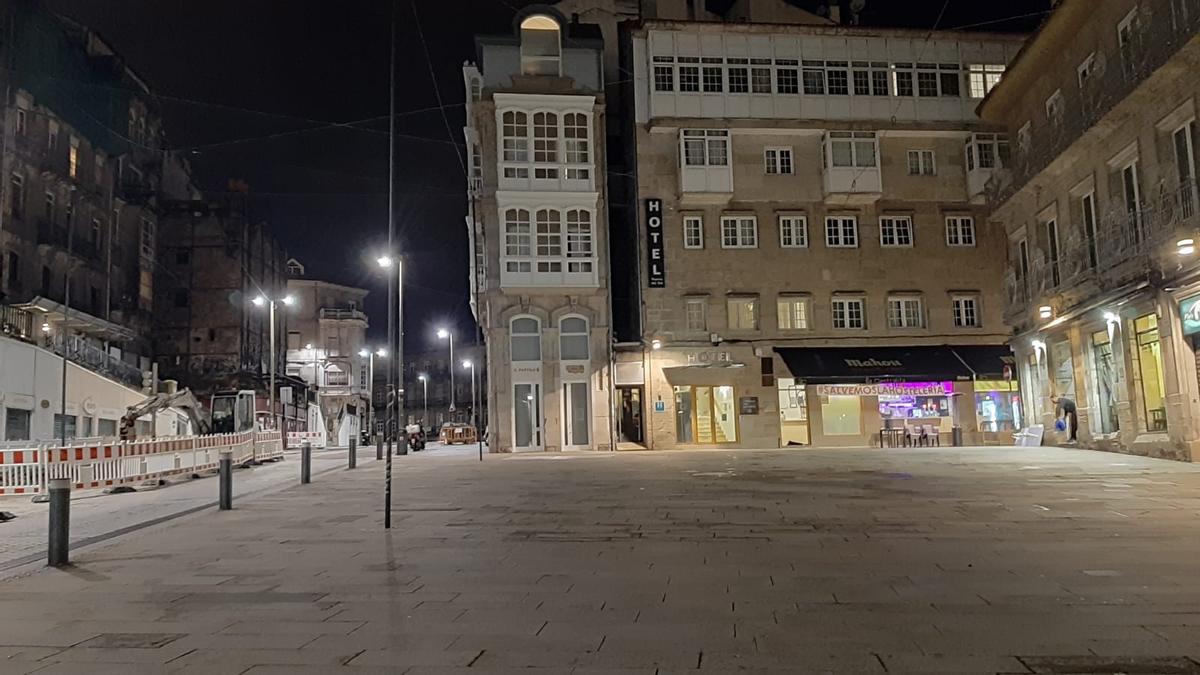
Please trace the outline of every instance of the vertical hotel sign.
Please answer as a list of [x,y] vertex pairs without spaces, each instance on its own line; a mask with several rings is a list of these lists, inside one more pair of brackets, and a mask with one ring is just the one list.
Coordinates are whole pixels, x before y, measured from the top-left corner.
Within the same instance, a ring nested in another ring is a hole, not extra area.
[[1200,333],[1200,295],[1194,295],[1180,301],[1180,312],[1182,323],[1182,335],[1190,335]]
[[665,288],[664,236],[662,218],[662,199],[645,199],[647,235],[648,275],[648,288]]

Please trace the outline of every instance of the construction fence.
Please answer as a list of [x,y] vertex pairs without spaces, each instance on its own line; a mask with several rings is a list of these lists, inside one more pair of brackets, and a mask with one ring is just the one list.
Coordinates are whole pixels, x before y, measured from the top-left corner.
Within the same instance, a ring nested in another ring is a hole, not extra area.
[[68,478],[75,489],[106,488],[217,469],[222,451],[230,451],[235,465],[283,458],[284,448],[282,433],[274,431],[249,431],[238,433],[121,442],[111,439],[80,439],[67,444],[51,443],[22,448],[0,449],[0,495],[31,494],[45,493],[50,479]]

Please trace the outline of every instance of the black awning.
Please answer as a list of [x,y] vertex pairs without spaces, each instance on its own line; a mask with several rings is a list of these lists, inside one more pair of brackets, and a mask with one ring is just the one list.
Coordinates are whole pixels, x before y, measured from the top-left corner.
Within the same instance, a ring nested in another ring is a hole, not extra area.
[[913,381],[941,381],[971,378],[974,373],[949,347],[943,346],[826,348],[775,348],[794,377],[810,383],[864,382],[868,380],[886,378]]
[[977,377],[987,379],[1000,379],[1004,373],[1005,366],[1009,366],[1011,375],[1015,378],[1016,372],[1016,360],[1009,347],[1005,345],[972,345],[968,346],[954,346],[950,347],[967,365]]

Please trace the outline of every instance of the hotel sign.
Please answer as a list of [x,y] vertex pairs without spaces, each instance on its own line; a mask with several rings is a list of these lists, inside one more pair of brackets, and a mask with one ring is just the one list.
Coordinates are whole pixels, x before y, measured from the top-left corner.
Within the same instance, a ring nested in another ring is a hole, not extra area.
[[665,262],[664,233],[662,219],[662,199],[645,199],[645,209],[647,232],[648,280],[648,288],[665,288]]
[[888,383],[866,384],[837,384],[815,385],[816,394],[822,396],[878,396],[882,395],[937,396],[943,396],[948,393],[944,384],[937,382],[928,383]]
[[1200,295],[1194,295],[1184,299],[1180,303],[1180,311],[1182,322],[1182,334],[1187,335],[1200,333]]

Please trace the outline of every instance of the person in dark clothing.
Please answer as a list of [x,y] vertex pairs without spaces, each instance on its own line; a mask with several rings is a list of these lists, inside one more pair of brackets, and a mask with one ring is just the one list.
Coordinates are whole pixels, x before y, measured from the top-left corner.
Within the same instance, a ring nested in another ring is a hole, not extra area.
[[1055,405],[1056,418],[1063,419],[1068,428],[1069,436],[1069,442],[1076,442],[1078,425],[1077,418],[1077,408],[1075,402],[1071,399],[1064,396],[1053,396],[1052,401]]

